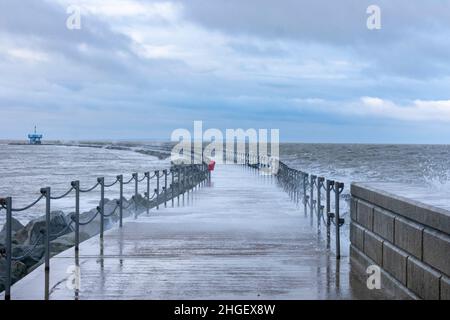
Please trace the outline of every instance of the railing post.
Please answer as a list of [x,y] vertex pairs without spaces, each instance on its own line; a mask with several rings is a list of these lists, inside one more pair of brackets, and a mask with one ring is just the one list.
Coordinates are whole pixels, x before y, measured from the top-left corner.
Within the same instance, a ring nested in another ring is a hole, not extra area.
[[297,202],[297,189],[298,191],[297,186],[297,170],[295,170],[294,169],[292,178],[293,184],[293,201],[296,202]]
[[150,194],[149,196],[150,190],[150,174],[149,172],[145,172],[144,174],[146,178],[147,182],[146,183],[146,200],[147,198],[146,209],[147,215],[149,214],[150,204]]
[[181,171],[179,167],[177,169],[176,167],[177,179],[177,204],[179,207],[180,203],[181,186],[180,188],[181,181],[180,176],[180,171]]
[[164,207],[167,207],[167,193],[168,195],[167,188],[167,176],[168,172],[165,168],[163,171],[164,175]]
[[289,175],[289,182],[290,188],[291,200],[294,200],[295,195],[294,194],[295,187],[294,180],[294,174],[295,174],[293,170],[290,170]]
[[259,170],[260,166],[260,158],[259,151],[258,149],[257,160],[257,170]]
[[199,167],[199,180],[200,186],[201,188],[204,184],[204,164],[202,163]]
[[198,172],[196,169],[196,167],[194,167],[193,174],[193,183],[194,187],[193,187],[195,191],[197,188]]
[[191,179],[190,181],[191,176],[191,172],[190,167],[187,167],[186,170],[186,184],[187,194],[189,198],[190,191],[190,187],[191,183],[190,185]]
[[311,175],[310,178],[310,209],[311,219],[313,218],[314,214],[314,187],[316,179],[316,177],[315,175]]
[[[174,206],[174,199],[175,195],[174,190],[175,186],[174,181],[175,181],[174,178],[174,170],[171,169],[171,192],[172,196],[171,203],[173,208]],[[203,158],[203,154],[202,152],[202,156]]]
[[183,166],[182,171],[182,186],[183,204],[184,204],[185,193],[186,189],[186,168],[187,167]]
[[50,214],[51,206],[50,208],[51,202],[50,204],[51,198],[51,189],[52,188],[49,187],[41,189],[41,193],[45,196],[46,203],[46,207],[45,230],[45,271],[49,271],[50,267]]
[[135,211],[135,218],[137,217],[138,201],[138,173],[133,173],[132,175],[135,181],[135,191],[134,195]]
[[98,209],[99,209],[100,217],[100,238],[103,239],[104,229],[104,196],[105,192],[104,181],[104,177],[97,178],[101,188],[100,191],[101,195],[100,205]]
[[308,174],[304,172],[302,173],[303,177],[303,195],[304,209],[304,213],[306,217],[307,215],[307,205],[308,199],[307,192]]
[[299,193],[299,176],[303,174],[302,173],[297,171],[294,171],[294,175],[293,179],[294,183],[294,200],[298,201],[297,202],[297,204],[300,196]]
[[78,181],[72,181],[71,185],[75,190],[75,251],[79,251],[79,227],[80,203],[80,182]]
[[119,191],[120,195],[119,206],[119,227],[122,228],[123,224],[123,175],[118,175],[117,178],[119,181]]
[[184,180],[186,192],[189,193],[190,189],[190,167],[188,166],[187,165],[184,169]]
[[343,186],[343,183],[337,182],[335,184],[335,214],[336,234],[336,258],[340,260],[340,226],[341,222],[340,215],[340,194],[342,190]]
[[159,174],[159,170],[156,170],[155,173],[157,185],[156,190],[156,207],[158,211],[159,209],[159,178],[160,180]]
[[201,159],[201,163],[205,162],[204,161],[204,151],[203,142],[202,144]]
[[320,230],[322,214],[321,194],[321,188],[323,187],[324,179],[325,181],[324,177],[318,177],[317,182],[317,217],[318,221],[317,222],[318,229]]
[[296,172],[293,168],[291,175],[292,192],[292,200],[295,201],[296,201]]
[[11,289],[12,267],[12,197],[8,197],[4,199],[0,199],[0,204],[6,207],[6,237],[5,241],[6,249],[6,268],[5,273],[6,271],[5,280],[5,300],[10,300],[11,298],[10,287]]
[[326,215],[327,219],[326,230],[327,236],[326,234],[327,240],[327,246],[328,250],[330,248],[331,238],[331,215],[330,217],[331,211],[331,191],[333,187],[334,183],[335,182],[331,180],[327,180],[326,183]]
[[292,200],[292,172],[290,168],[288,168],[287,171],[287,190]]
[[200,169],[197,167],[196,167],[195,178],[196,189],[197,189],[201,186],[199,186],[200,180]]

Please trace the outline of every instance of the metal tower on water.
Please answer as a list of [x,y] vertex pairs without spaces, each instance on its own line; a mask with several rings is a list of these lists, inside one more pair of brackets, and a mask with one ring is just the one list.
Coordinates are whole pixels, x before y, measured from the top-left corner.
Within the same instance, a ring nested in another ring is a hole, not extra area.
[[43,135],[42,134],[38,134],[36,130],[36,125],[34,128],[34,133],[30,134],[28,134],[29,144],[34,145],[40,145],[42,143],[41,140],[43,137]]

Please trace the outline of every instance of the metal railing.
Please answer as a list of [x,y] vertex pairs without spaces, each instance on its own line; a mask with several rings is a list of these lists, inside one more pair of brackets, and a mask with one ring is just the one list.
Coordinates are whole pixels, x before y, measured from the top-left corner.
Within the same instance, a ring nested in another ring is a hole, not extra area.
[[311,219],[316,218],[318,233],[324,224],[326,228],[326,242],[327,248],[331,248],[331,237],[332,227],[334,227],[335,238],[335,251],[336,259],[341,259],[341,228],[345,222],[344,218],[340,215],[341,203],[341,195],[344,189],[344,183],[298,170],[290,167],[277,159],[267,155],[263,155],[247,153],[227,152],[226,155],[228,159],[233,159],[235,163],[238,163],[258,171],[262,171],[276,178],[279,184],[289,195],[294,202],[303,204],[303,208],[305,216],[310,215]]
[[[99,229],[100,238],[103,239],[105,226],[105,219],[115,215],[119,215],[119,227],[123,227],[123,213],[134,204],[135,217],[137,217],[139,189],[139,183],[145,182],[145,188],[144,197],[146,201],[144,205],[147,212],[154,207],[159,208],[163,203],[165,208],[169,199],[174,207],[174,199],[178,198],[178,206],[180,203],[179,199],[199,186],[210,180],[210,173],[205,162],[201,164],[190,164],[174,165],[168,170],[157,170],[153,173],[145,172],[141,179],[137,173],[133,173],[130,179],[125,181],[123,175],[118,175],[114,181],[108,184],[103,177],[97,178],[97,183],[91,187],[84,189],[80,187],[80,181],[72,181],[68,190],[63,194],[56,196],[52,195],[51,188],[47,187],[40,190],[41,195],[27,206],[20,208],[13,208],[13,197],[0,198],[0,212],[5,211],[6,215],[5,232],[6,230],[5,245],[6,271],[5,278],[5,300],[10,300],[11,296],[12,274],[12,261],[21,260],[32,254],[38,245],[44,244],[44,261],[46,274],[50,269],[50,242],[69,231],[75,233],[75,241],[74,245],[76,254],[78,255],[80,239],[80,226],[88,225],[100,215],[100,225]],[[45,201],[45,227],[40,230],[40,234],[28,250],[19,257],[13,256],[12,222],[14,212],[20,212],[30,209],[42,201]],[[51,235],[51,201],[62,199],[68,196],[73,192],[75,193],[75,212],[70,217],[70,222],[61,230]],[[94,215],[85,221],[80,221],[80,200],[81,194],[91,192],[100,188],[100,199],[99,204]],[[119,197],[114,208],[109,213],[105,212],[105,189],[111,188],[119,183]],[[124,204],[123,187],[134,182],[134,194],[126,207]],[[150,193],[151,179],[155,179],[156,188]]]

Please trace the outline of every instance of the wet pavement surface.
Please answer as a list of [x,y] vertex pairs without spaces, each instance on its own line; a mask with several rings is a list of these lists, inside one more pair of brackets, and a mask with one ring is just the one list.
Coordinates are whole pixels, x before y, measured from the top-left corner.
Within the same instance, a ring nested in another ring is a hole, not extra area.
[[[179,207],[176,199],[172,209],[171,202],[157,210],[152,208],[149,215],[144,214],[135,219],[126,220],[122,229],[116,228],[106,232],[103,240],[96,236],[80,244],[80,251],[77,258],[72,248],[52,258],[50,272],[47,278],[42,265],[11,287],[12,299],[248,299],[369,299],[382,297],[376,296],[352,276],[348,256],[342,257],[340,261],[326,247],[323,235],[319,235],[303,212],[270,177],[262,176],[250,169],[234,165],[221,165],[213,172],[211,184],[203,186],[180,201]],[[80,290],[75,289],[72,282],[77,265],[79,266]]]

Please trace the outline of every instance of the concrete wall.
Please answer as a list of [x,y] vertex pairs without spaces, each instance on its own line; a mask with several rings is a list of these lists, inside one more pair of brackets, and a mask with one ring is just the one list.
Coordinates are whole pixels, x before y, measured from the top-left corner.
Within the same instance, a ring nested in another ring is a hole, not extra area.
[[351,243],[350,252],[352,265],[362,277],[367,278],[365,271],[368,265],[376,264],[382,268],[382,289],[387,290],[396,298],[443,299],[450,301],[450,212],[442,209],[399,196],[388,191],[388,187],[383,190],[370,184],[355,183],[351,184],[351,216],[350,237]]

